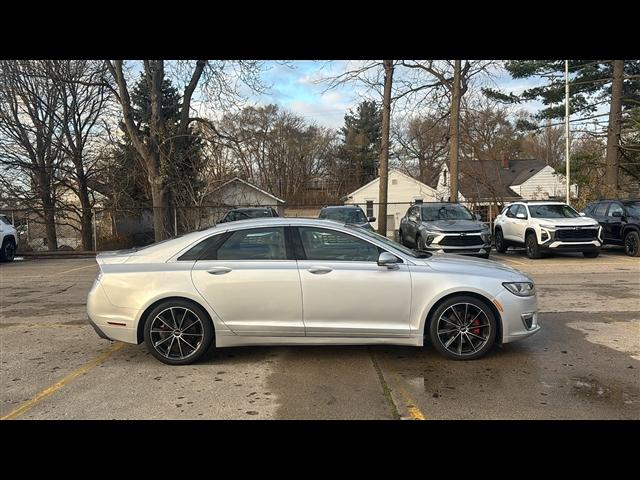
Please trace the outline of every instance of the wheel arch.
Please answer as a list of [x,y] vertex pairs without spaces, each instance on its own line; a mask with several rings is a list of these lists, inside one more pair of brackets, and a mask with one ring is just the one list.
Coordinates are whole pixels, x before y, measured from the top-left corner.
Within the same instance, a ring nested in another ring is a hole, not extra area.
[[2,244],[3,244],[8,240],[12,240],[14,244],[17,244],[17,241],[13,233],[9,233],[2,238]]
[[635,224],[628,224],[623,227],[622,232],[623,241],[624,239],[629,232],[634,231],[640,233],[640,226]]
[[496,325],[497,329],[494,343],[501,343],[502,339],[502,318],[497,308],[488,297],[477,292],[469,291],[456,291],[448,294],[437,300],[430,308],[425,318],[423,329],[423,335],[425,339],[429,339],[430,326],[433,319],[433,315],[441,304],[453,297],[460,296],[467,296],[475,298],[483,302],[490,308],[496,319]]
[[184,301],[195,304],[203,310],[207,316],[208,320],[210,321],[214,332],[214,343],[215,341],[215,332],[216,334],[215,324],[210,314],[205,306],[191,298],[184,296],[178,296],[174,295],[158,299],[151,303],[142,313],[137,323],[137,343],[140,344],[144,342],[144,328],[148,316],[152,310],[165,301],[174,300]]

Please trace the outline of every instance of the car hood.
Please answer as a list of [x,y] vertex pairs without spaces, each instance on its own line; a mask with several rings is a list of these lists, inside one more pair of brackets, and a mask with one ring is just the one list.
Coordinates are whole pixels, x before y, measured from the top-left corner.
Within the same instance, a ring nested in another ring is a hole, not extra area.
[[485,229],[486,225],[482,222],[475,220],[439,220],[435,221],[423,221],[422,224],[427,230],[434,230],[447,232],[470,231],[475,231]]
[[497,278],[503,281],[533,281],[528,275],[514,268],[491,260],[441,253],[435,253],[431,257],[424,259],[424,263],[436,271],[444,272]]
[[598,226],[599,224],[595,219],[588,217],[578,217],[576,218],[541,218],[535,219],[542,225],[553,225],[559,227],[582,226],[582,227],[591,226]]

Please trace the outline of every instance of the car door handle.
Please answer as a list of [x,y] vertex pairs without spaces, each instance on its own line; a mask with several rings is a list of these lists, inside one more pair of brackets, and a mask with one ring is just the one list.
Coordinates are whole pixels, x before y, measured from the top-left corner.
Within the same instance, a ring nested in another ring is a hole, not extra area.
[[333,270],[331,268],[319,266],[313,266],[308,268],[308,271],[313,274],[324,274],[329,273]]
[[232,269],[227,267],[216,267],[208,270],[207,269],[207,273],[214,275],[222,275],[228,273],[232,271]]

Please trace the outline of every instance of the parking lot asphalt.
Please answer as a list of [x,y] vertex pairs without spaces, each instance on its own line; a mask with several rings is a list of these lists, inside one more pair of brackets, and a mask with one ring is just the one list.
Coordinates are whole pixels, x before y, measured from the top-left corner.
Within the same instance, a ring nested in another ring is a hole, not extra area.
[[198,364],[174,368],[157,362],[143,347],[101,340],[86,321],[85,298],[99,269],[94,259],[32,259],[0,265],[0,417],[7,419],[492,419],[640,419],[640,259],[626,257],[620,249],[605,249],[598,259],[588,259],[579,254],[565,254],[531,261],[520,251],[492,255],[493,259],[528,273],[538,284],[541,332],[529,339],[494,349],[483,360],[454,362],[441,357],[432,347],[347,346],[247,347],[212,349]]

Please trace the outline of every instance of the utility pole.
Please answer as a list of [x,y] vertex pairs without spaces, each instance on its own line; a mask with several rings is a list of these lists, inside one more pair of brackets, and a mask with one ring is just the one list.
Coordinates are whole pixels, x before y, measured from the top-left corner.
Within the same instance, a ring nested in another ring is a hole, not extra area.
[[570,205],[570,120],[569,90],[568,67],[568,60],[565,60],[565,151],[566,173],[566,203]]
[[383,104],[381,141],[379,161],[379,211],[377,220],[378,222],[378,233],[383,236],[387,236],[387,215],[388,171],[389,143],[390,119],[391,97],[393,73],[393,60],[383,60],[385,73]]
[[461,69],[461,60],[454,60],[454,72],[452,94],[450,130],[450,153],[449,157],[450,187],[450,202],[458,202],[458,173],[459,139],[459,115],[461,95],[461,87],[460,83]]
[[611,98],[608,127],[606,154],[605,182],[608,196],[613,196],[616,192],[618,185],[618,158],[620,141],[621,125],[621,107],[623,80],[624,60],[613,60],[613,74],[611,92]]

